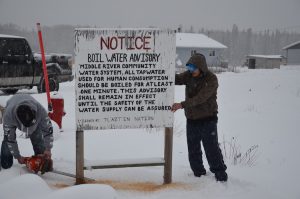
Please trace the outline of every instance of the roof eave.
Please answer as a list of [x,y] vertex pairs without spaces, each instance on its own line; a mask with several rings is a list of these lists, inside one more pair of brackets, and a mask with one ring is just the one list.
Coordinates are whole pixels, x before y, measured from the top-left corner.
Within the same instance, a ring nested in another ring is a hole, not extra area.
[[296,41],[298,42],[295,42],[286,46],[281,49],[286,50],[296,45],[300,44],[300,41]]

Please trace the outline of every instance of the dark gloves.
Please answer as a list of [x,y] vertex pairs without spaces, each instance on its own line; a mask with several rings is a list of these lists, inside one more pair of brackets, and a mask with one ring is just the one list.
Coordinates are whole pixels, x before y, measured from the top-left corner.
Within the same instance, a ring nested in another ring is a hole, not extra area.
[[41,174],[43,174],[47,172],[49,172],[53,170],[53,162],[51,158],[45,158],[42,165],[41,164],[40,172],[41,170]]

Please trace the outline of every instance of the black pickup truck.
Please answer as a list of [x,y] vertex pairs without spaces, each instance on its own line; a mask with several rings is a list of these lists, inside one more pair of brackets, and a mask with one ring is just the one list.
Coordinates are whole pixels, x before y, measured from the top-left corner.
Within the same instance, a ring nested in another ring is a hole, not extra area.
[[[45,87],[41,55],[36,53],[33,53],[26,39],[23,37],[8,35],[4,35],[0,34],[0,90],[7,94],[12,94],[16,93],[20,89],[30,89],[37,85],[38,93],[45,92]],[[72,81],[74,77],[72,73],[72,55],[68,54],[50,54],[46,56],[46,63],[47,67],[50,91],[57,91],[59,88],[59,83],[68,81]]]

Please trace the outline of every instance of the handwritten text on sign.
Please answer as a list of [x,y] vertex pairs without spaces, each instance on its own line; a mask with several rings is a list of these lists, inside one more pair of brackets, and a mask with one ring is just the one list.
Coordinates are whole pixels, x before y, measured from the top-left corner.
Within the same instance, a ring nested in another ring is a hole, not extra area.
[[173,102],[174,90],[175,35],[173,31],[165,31],[149,29],[141,30],[130,30],[120,29],[116,30],[108,29],[77,29],[75,32],[75,54],[76,76],[76,113],[77,129],[85,130],[92,129],[136,128],[159,127],[171,127],[173,123],[173,114],[170,110]]

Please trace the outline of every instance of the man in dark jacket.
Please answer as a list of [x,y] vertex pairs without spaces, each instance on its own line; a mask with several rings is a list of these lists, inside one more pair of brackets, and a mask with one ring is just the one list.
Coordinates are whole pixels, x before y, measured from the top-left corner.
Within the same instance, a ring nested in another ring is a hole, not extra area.
[[185,100],[180,103],[174,103],[172,107],[173,112],[183,108],[187,119],[187,139],[189,158],[190,166],[196,177],[207,174],[203,164],[201,146],[200,142],[202,142],[211,172],[213,172],[217,181],[227,181],[228,177],[226,171],[227,167],[224,163],[222,154],[218,144],[217,125],[218,120],[217,113],[218,113],[217,96],[218,81],[216,75],[208,70],[205,57],[201,54],[196,53],[189,59],[186,65],[189,71],[176,75],[175,80],[175,85],[186,85],[185,92]]
[[22,131],[25,132],[26,138],[30,138],[33,148],[35,155],[41,155],[47,158],[51,159],[51,149],[53,145],[53,130],[51,122],[46,111],[42,105],[32,97],[29,95],[24,94],[20,94],[12,97],[8,100],[4,113],[3,117],[4,139],[2,143],[1,158],[1,164],[3,168],[10,168],[12,165],[12,157],[18,160],[19,164],[25,164],[25,159],[20,153],[16,138],[16,130],[17,128]]

